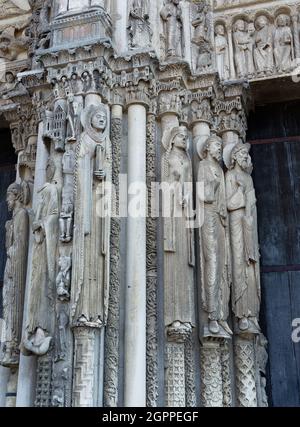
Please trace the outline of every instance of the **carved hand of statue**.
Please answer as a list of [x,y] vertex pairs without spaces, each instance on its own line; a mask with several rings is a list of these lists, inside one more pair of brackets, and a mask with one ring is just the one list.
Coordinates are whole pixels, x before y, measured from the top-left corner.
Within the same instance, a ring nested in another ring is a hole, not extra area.
[[239,176],[238,174],[236,177],[236,182],[238,189],[240,189],[244,194],[245,190],[245,185],[243,181]]

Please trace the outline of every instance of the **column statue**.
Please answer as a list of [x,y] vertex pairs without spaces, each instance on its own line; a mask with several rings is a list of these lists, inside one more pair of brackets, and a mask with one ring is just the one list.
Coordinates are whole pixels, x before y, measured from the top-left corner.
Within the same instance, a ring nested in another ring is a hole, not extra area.
[[109,291],[109,248],[110,218],[103,210],[103,205],[101,201],[105,190],[105,183],[111,181],[111,148],[110,144],[107,108],[102,104],[97,105],[91,104],[83,110],[81,119],[84,130],[80,139],[80,148],[77,163],[75,224],[74,239],[76,243],[74,250],[73,263],[75,267],[74,271],[71,295],[71,314],[74,325],[85,325],[98,328],[104,326],[106,322]]
[[275,29],[274,38],[274,54],[276,66],[278,72],[285,72],[289,71],[292,67],[292,62],[294,58],[293,37],[292,32],[290,26],[290,17],[284,14],[280,14],[276,20],[276,24],[277,28]]
[[229,338],[232,333],[227,323],[229,307],[230,284],[229,271],[229,250],[228,219],[226,205],[225,180],[223,171],[220,165],[222,158],[222,140],[216,136],[211,136],[204,142],[199,137],[198,148],[198,152],[201,159],[198,172],[198,183],[203,183],[204,187],[204,193],[197,195],[201,206],[204,212],[203,223],[199,230],[200,242],[201,287],[202,303],[203,309],[207,316],[207,322],[208,334],[221,335]]
[[182,15],[181,9],[179,4],[181,0],[166,0],[168,1],[163,7],[160,14],[164,24],[164,35],[166,39],[166,57],[168,58],[173,57],[178,58],[182,58],[183,55],[182,42],[183,33],[182,32],[183,28]]
[[193,268],[195,264],[194,245],[194,230],[190,227],[189,220],[192,216],[193,210],[192,169],[191,159],[188,150],[188,139],[187,128],[180,126],[164,132],[162,143],[165,149],[162,160],[163,169],[162,174],[162,181],[169,184],[170,192],[170,199],[165,195],[163,202],[165,216],[164,223],[164,235],[165,269],[164,281],[165,285],[165,326],[169,326],[177,321],[194,325],[194,275]]
[[248,24],[242,19],[238,19],[235,23],[233,27],[233,38],[235,50],[235,61],[237,74],[239,78],[246,77],[251,78],[254,74],[253,51],[253,41],[251,33],[249,33],[248,28]]
[[254,37],[254,61],[258,75],[265,75],[263,74],[271,75],[274,66],[273,51],[273,31],[268,18],[264,15],[262,15],[257,18],[255,22],[256,30]]
[[12,366],[18,364],[19,354],[19,347],[21,339],[23,312],[24,296],[26,280],[29,228],[29,217],[25,206],[28,202],[29,188],[26,183],[21,184],[15,183],[8,187],[7,194],[7,199],[8,209],[13,212],[12,219],[6,223],[6,244],[7,260],[4,274],[3,293],[3,316],[5,323],[5,340],[2,344],[1,353],[0,364],[4,366]]
[[28,315],[26,321],[26,331],[23,343],[24,349],[39,356],[45,355],[48,352],[52,338],[55,306],[56,272],[56,262],[59,225],[60,187],[56,179],[56,166],[53,160],[50,158],[47,163],[46,172],[46,183],[38,192],[38,199],[33,226],[34,239],[32,253],[32,272],[31,277]]
[[240,331],[249,331],[259,333],[260,329],[258,323],[261,297],[259,259],[259,251],[257,229],[257,223],[256,200],[253,182],[251,175],[252,169],[252,164],[250,154],[249,156],[250,145],[239,143],[232,149],[229,161],[226,161],[229,169],[226,175],[227,208],[229,212],[230,228],[230,236],[232,252],[233,294],[232,301],[233,311],[238,321],[238,327]]
[[230,75],[229,55],[229,51],[228,42],[226,37],[225,26],[222,24],[217,24],[215,27],[215,41],[216,57],[217,67],[219,74],[221,80],[228,80]]
[[148,9],[149,7],[148,3],[144,0],[133,0],[132,6],[129,15],[129,24],[130,48],[147,48],[151,47],[152,32],[149,20],[149,13]]

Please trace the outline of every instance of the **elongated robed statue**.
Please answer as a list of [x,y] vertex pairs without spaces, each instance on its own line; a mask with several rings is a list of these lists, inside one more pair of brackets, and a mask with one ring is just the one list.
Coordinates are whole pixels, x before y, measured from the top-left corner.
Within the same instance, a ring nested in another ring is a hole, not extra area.
[[230,263],[228,225],[228,218],[226,206],[225,180],[223,171],[220,165],[222,158],[222,140],[216,136],[210,136],[205,143],[199,141],[198,148],[198,152],[202,160],[200,161],[198,173],[198,184],[203,184],[203,191],[198,193],[199,203],[203,210],[203,222],[200,227],[199,236],[200,251],[202,307],[207,316],[207,329],[204,330],[205,335],[221,335],[225,337],[230,337],[231,331],[227,323],[229,311],[230,283]]
[[194,246],[194,231],[191,227],[190,220],[192,218],[193,206],[192,171],[192,165],[190,156],[188,152],[188,138],[187,129],[181,126],[165,131],[162,142],[165,150],[162,161],[163,169],[162,173],[163,181],[169,186],[170,192],[164,193],[163,198],[164,224],[164,236],[165,268],[164,272],[165,290],[165,326],[169,326],[176,322],[187,323],[194,326],[194,268],[195,263]]
[[72,321],[74,325],[84,325],[92,327],[101,327],[105,325],[108,307],[109,285],[109,244],[110,222],[109,196],[105,204],[105,184],[111,182],[111,148],[110,144],[107,108],[102,104],[97,105],[93,104],[88,106],[83,110],[81,118],[84,131],[81,136],[79,155],[77,160],[76,183],[76,197],[75,204],[76,208],[75,219],[77,226],[74,232],[74,239],[76,243],[73,262],[74,267],[73,282],[71,294],[71,309]]
[[248,331],[259,333],[260,329],[258,323],[261,296],[260,283],[259,258],[259,250],[257,230],[257,223],[256,200],[253,182],[251,175],[252,169],[252,164],[250,154],[249,156],[250,145],[239,143],[232,150],[227,163],[229,170],[226,174],[227,207],[229,212],[230,226],[230,234],[232,253],[233,291],[232,303],[233,307],[233,311],[238,321],[239,332]]
[[9,210],[13,212],[12,219],[6,223],[6,243],[7,259],[4,276],[3,293],[3,315],[5,323],[5,335],[1,350],[0,361],[1,365],[6,366],[13,366],[18,364],[19,356],[19,347],[21,339],[24,297],[26,279],[29,224],[29,219],[28,212],[25,206],[28,202],[29,195],[27,183],[20,184],[14,183],[7,189],[7,202]]
[[32,256],[32,268],[28,315],[26,321],[26,333],[23,343],[24,348],[28,351],[39,356],[45,355],[48,351],[53,337],[56,288],[56,263],[59,226],[60,194],[60,187],[56,179],[56,167],[54,161],[50,158],[48,161],[46,169],[46,183],[38,192],[38,199],[33,226],[34,238]]

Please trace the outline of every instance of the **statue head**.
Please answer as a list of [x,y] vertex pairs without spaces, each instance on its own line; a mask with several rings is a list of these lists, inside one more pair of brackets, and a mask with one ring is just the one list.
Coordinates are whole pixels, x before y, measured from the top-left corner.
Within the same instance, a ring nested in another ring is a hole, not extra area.
[[171,0],[171,2],[175,5],[179,5],[180,0]]
[[93,104],[84,109],[81,116],[81,121],[85,131],[95,142],[102,142],[107,135],[108,129],[108,123],[107,110],[104,104],[95,105]]
[[276,20],[277,26],[280,27],[289,26],[290,24],[290,20],[289,16],[288,16],[285,14],[282,14],[278,15],[278,16]]
[[107,125],[107,118],[106,111],[103,109],[99,109],[99,111],[95,111],[91,119],[91,123],[95,130],[96,129],[98,131],[104,131]]
[[15,77],[13,73],[9,71],[7,73],[6,71],[5,77],[5,81],[8,83],[13,83],[15,79]]
[[245,31],[246,29],[246,23],[243,19],[239,19],[235,22],[234,27],[234,31]]
[[17,203],[18,202],[22,204],[24,200],[23,193],[23,189],[21,185],[17,183],[13,183],[8,187],[7,192],[7,196],[6,198],[7,204],[9,211],[12,211],[15,207]]
[[255,23],[256,27],[258,30],[262,29],[266,26],[267,26],[269,21],[267,17],[265,15],[261,15],[256,19]]
[[217,24],[215,27],[215,34],[218,35],[224,36],[225,34],[225,28],[223,24]]
[[252,170],[252,163],[251,158],[249,152],[251,147],[250,144],[249,144],[240,142],[234,146],[231,152],[230,160],[231,159],[230,165],[230,169],[233,169],[237,163],[239,165],[241,169],[247,172],[251,172]]
[[186,127],[182,126],[178,126],[166,131],[163,136],[162,143],[166,151],[170,153],[173,147],[175,147],[188,151],[188,133]]
[[222,139],[216,135],[212,135],[206,140],[201,153],[201,157],[203,158],[207,157],[208,154],[214,159],[219,162],[222,160],[222,154],[223,146]]

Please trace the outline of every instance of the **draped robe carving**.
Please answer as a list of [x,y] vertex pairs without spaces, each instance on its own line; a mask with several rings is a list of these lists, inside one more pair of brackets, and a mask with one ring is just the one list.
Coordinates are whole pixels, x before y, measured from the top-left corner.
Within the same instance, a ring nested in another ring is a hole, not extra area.
[[76,198],[75,204],[76,208],[75,219],[77,226],[74,232],[74,256],[73,261],[74,271],[71,295],[71,311],[73,325],[86,325],[94,327],[100,327],[105,325],[107,317],[109,289],[109,245],[110,219],[108,215],[103,215],[104,204],[100,201],[103,193],[105,182],[111,182],[111,148],[108,133],[108,120],[106,107],[101,103],[100,105],[91,105],[85,108],[82,113],[82,123],[84,130],[81,136],[77,161]]

